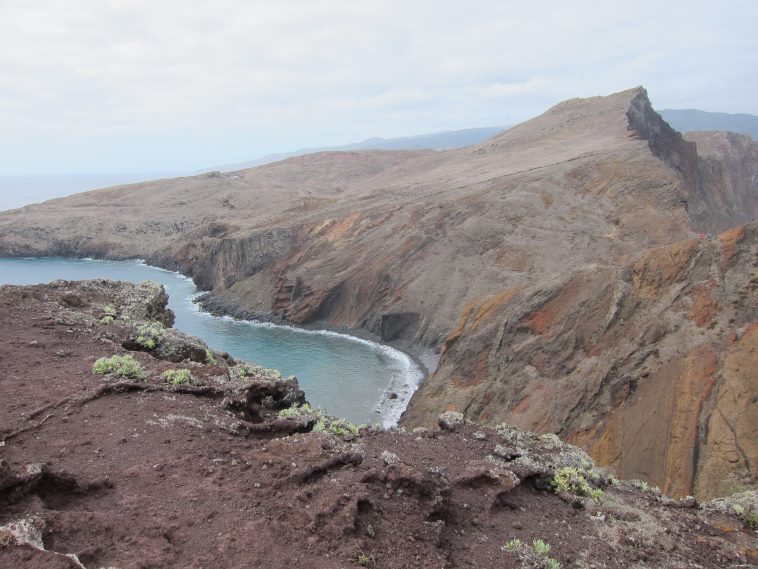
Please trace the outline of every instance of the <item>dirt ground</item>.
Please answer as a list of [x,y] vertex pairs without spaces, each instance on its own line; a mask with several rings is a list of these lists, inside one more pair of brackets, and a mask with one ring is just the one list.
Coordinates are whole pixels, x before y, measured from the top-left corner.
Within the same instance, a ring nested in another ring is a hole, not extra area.
[[[553,557],[564,567],[749,567],[758,563],[758,538],[738,518],[667,498],[626,483],[606,485],[601,503],[551,492],[545,483],[549,470],[574,451],[552,440],[449,421],[443,429],[408,432],[364,430],[343,436],[308,431],[313,425],[280,420],[275,407],[297,390],[277,379],[256,380],[259,389],[284,389],[281,400],[272,395],[256,399],[250,382],[242,393],[228,378],[231,362],[214,356],[211,362],[171,362],[151,351],[125,350],[135,326],[131,320],[100,323],[108,305],[118,306],[122,285],[57,282],[50,286],[0,287],[0,522],[0,567],[233,568],[346,568],[362,566],[382,568],[529,567],[526,556],[503,550],[504,543],[517,537],[527,544],[538,538],[551,544],[549,556],[537,557],[536,566]],[[129,352],[140,362],[148,378],[142,382],[92,374],[94,359]],[[195,384],[174,387],[161,378],[162,371],[179,367],[191,369]],[[25,519],[46,552],[26,543],[7,528]],[[502,450],[518,446],[536,441],[531,462]]]

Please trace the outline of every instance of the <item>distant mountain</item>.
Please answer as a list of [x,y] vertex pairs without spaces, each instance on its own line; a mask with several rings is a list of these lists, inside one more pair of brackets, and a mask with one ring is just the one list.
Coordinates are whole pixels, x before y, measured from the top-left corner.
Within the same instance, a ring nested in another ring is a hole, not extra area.
[[666,109],[659,112],[668,123],[675,129],[683,133],[694,131],[730,131],[749,135],[753,140],[758,141],[758,116],[747,114],[734,114],[715,112],[709,112],[692,109],[684,109],[678,110]]
[[202,170],[198,173],[214,171],[230,172],[250,168],[296,156],[300,156],[323,151],[381,150],[398,150],[427,149],[442,150],[462,147],[480,143],[510,128],[506,126],[497,126],[444,131],[405,137],[389,138],[373,137],[360,142],[336,146],[313,148],[304,148],[288,153],[269,154],[254,160],[243,162],[227,164]]

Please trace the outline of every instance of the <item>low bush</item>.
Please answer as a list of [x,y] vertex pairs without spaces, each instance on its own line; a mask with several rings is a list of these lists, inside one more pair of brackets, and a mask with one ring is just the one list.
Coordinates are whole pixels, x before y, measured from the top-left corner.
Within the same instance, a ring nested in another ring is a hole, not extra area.
[[137,343],[148,350],[152,350],[158,345],[165,335],[165,331],[161,325],[157,323],[151,323],[138,326],[138,330]]
[[100,358],[93,364],[92,372],[100,375],[110,374],[131,379],[144,380],[146,376],[139,363],[130,355],[121,356],[116,355],[106,358]]
[[758,512],[754,511],[746,511],[743,507],[735,505],[734,509],[737,514],[743,522],[745,526],[749,528],[754,530],[758,530]]
[[292,407],[279,411],[278,417],[288,419],[306,417],[315,417],[317,420],[313,430],[315,432],[321,432],[328,433],[340,436],[347,435],[357,435],[362,426],[355,425],[344,419],[330,416],[323,414],[320,409],[313,407],[307,403],[301,406]]
[[190,383],[192,378],[190,370],[185,368],[180,369],[173,369],[167,370],[163,372],[162,377],[172,385],[180,385]]
[[212,350],[208,349],[205,350],[206,359],[206,363],[210,365],[220,365],[219,361],[215,356]]
[[510,552],[517,552],[523,543],[519,538],[513,538],[506,543],[503,547],[504,550]]
[[517,538],[513,538],[502,546],[502,550],[518,556],[523,568],[536,569],[560,569],[561,565],[558,560],[548,556],[551,546],[545,541],[541,539],[534,539],[531,547]]
[[322,412],[319,409],[313,408],[310,404],[306,403],[302,405],[287,408],[279,411],[278,416],[285,419],[296,418],[308,416],[313,417],[313,416],[320,417]]
[[314,432],[325,432],[340,436],[345,435],[357,435],[359,431],[360,427],[343,419],[329,416],[321,415],[313,429]]
[[658,495],[660,495],[662,492],[659,486],[651,486],[648,482],[636,479],[630,481],[631,485],[635,488],[641,491],[645,492],[649,492]]
[[[569,492],[576,495],[589,497],[598,503],[602,500],[603,492],[601,489],[593,487],[587,480],[588,473],[585,470],[578,468],[566,466],[557,470],[553,478],[553,487],[555,491]],[[594,476],[590,475],[590,478],[599,479],[599,476]]]
[[269,369],[259,365],[248,363],[243,363],[233,366],[230,370],[230,375],[235,378],[259,377],[263,376],[278,379],[283,379],[280,370]]
[[541,539],[534,539],[532,546],[535,553],[542,555],[547,555],[550,551],[551,547],[548,543]]
[[371,564],[375,564],[375,558],[371,555],[366,555],[363,551],[359,549],[359,552],[356,557],[356,562],[359,566],[363,567],[367,567]]

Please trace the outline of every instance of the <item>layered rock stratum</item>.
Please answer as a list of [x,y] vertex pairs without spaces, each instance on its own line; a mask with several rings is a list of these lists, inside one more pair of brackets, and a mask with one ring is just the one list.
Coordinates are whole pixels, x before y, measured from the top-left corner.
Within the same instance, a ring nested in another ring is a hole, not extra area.
[[[757,563],[758,494],[747,492],[718,501],[674,500],[640,481],[620,482],[595,465],[583,450],[561,442],[555,435],[524,432],[507,425],[488,428],[466,421],[460,413],[444,413],[433,428],[376,430],[327,421],[307,407],[295,380],[210,350],[200,341],[165,326],[173,317],[165,308],[166,296],[161,287],[99,280],[22,287],[0,286],[0,362],[0,566],[32,569],[235,567],[328,569],[353,567],[418,568],[493,567],[513,568],[560,567],[745,567]],[[115,356],[135,360],[142,372],[97,374],[99,359]],[[179,368],[191,372],[184,378],[165,373]]]
[[723,133],[690,133],[684,138],[655,113],[644,89],[638,88],[605,97],[569,100],[481,145],[448,151],[362,152],[317,153],[238,172],[158,181],[82,194],[0,214],[0,254],[144,258],[153,264],[189,274],[200,287],[213,291],[215,305],[234,304],[255,315],[277,316],[294,323],[323,322],[367,330],[386,340],[438,349],[441,364],[410,403],[406,425],[432,424],[441,410],[461,411],[470,419],[493,424],[503,420],[573,441],[624,476],[641,476],[679,496],[693,492],[704,498],[756,484],[756,376],[744,371],[755,356],[755,217],[758,212],[758,145],[746,136]]

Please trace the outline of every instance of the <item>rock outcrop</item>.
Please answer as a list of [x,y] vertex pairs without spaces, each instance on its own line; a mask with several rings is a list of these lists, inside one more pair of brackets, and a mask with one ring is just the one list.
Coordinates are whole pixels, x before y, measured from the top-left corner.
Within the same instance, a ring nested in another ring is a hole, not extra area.
[[[443,401],[484,422],[518,411],[520,426],[562,433],[624,471],[650,476],[651,483],[671,484],[671,492],[700,491],[703,496],[723,490],[697,484],[693,466],[667,466],[660,446],[648,457],[634,451],[599,450],[598,433],[586,433],[589,414],[584,394],[616,381],[611,370],[635,367],[626,360],[646,357],[640,346],[655,345],[654,338],[685,337],[671,328],[693,329],[704,338],[723,333],[708,327],[735,312],[728,306],[734,291],[713,268],[689,272],[675,266],[661,268],[685,279],[662,286],[661,294],[686,288],[694,317],[677,310],[676,300],[647,298],[654,286],[635,292],[627,274],[639,263],[720,263],[699,253],[692,239],[749,223],[758,212],[758,144],[747,138],[722,134],[678,134],[654,111],[644,89],[636,88],[606,97],[569,100],[481,145],[448,151],[317,153],[238,172],[159,181],[87,193],[0,214],[0,254],[135,257],[190,275],[203,288],[212,289],[218,304],[236,301],[245,312],[300,323],[324,322],[367,330],[382,338],[445,351],[439,373],[411,404],[406,424],[433,423]],[[574,398],[546,401],[549,412],[537,413],[537,400],[555,391],[534,391],[524,404],[531,412],[512,406],[522,385],[572,376]],[[619,317],[613,314],[615,304],[627,311],[623,321],[659,319],[646,338],[619,333]],[[563,319],[574,324],[578,346],[545,340],[544,332]],[[585,370],[575,354],[590,354],[594,343],[603,348],[597,369]],[[503,322],[516,301],[534,312],[532,320]],[[626,396],[594,402],[604,421]],[[729,347],[720,340],[713,347],[718,375]],[[747,228],[745,241],[724,234],[737,250],[751,246],[753,230]],[[734,461],[735,484],[756,484]],[[701,366],[707,360],[706,351],[675,364]],[[684,429],[684,438],[707,429],[700,420]],[[502,371],[529,360],[517,378]],[[641,295],[639,305],[627,302],[628,294]],[[734,274],[745,272],[743,252]],[[645,423],[634,411],[624,420]],[[695,443],[681,443],[677,457]],[[675,260],[658,259],[662,249]],[[694,349],[699,345],[688,339],[682,344]],[[692,384],[708,385],[705,375]]]

